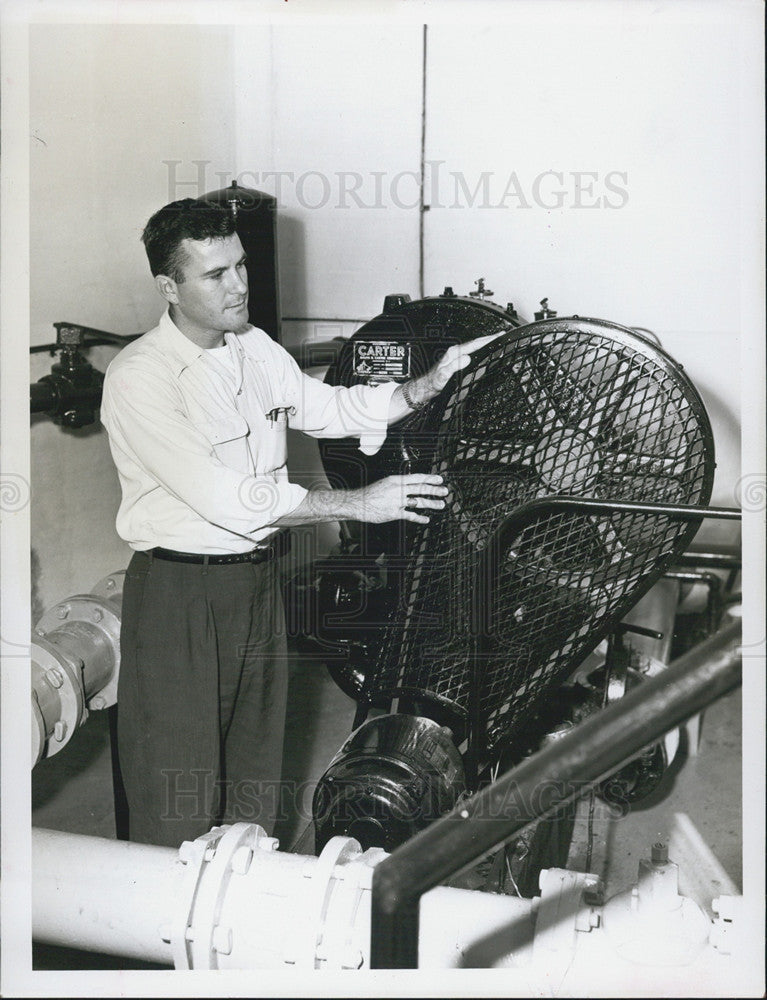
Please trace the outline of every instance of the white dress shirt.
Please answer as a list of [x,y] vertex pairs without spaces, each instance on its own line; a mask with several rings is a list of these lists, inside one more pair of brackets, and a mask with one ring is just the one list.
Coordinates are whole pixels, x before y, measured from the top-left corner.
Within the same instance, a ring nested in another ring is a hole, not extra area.
[[374,387],[331,387],[302,373],[290,355],[263,331],[250,326],[243,332],[223,335],[231,353],[228,364],[216,359],[216,351],[200,348],[180,332],[166,311],[157,327],[123,349],[110,364],[105,377],[101,413],[121,484],[122,498],[117,517],[117,533],[135,549],[144,550],[157,546],[189,552],[220,554],[246,552],[277,530],[273,522],[297,508],[307,491],[288,479],[286,464],[286,430],[288,426],[322,438],[360,437],[361,451],[373,455],[385,440],[393,382]]

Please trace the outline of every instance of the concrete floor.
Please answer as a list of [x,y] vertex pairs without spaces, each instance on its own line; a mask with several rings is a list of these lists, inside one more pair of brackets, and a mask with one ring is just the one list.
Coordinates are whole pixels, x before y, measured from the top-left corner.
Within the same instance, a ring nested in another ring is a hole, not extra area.
[[[706,709],[697,756],[690,754],[685,732],[675,759],[654,795],[619,817],[597,800],[594,811],[591,870],[605,879],[607,897],[630,886],[636,878],[638,860],[649,855],[650,844],[660,839],[670,842],[670,856],[680,864],[680,889],[709,910],[711,899],[721,893],[742,891],[741,829],[741,699],[739,690]],[[321,663],[292,658],[283,778],[299,788],[297,812],[283,818],[275,831],[283,849],[312,854],[311,803],[313,787],[350,731],[355,704],[338,689]],[[40,762],[32,774],[33,826],[112,838],[115,834],[108,724],[105,712],[95,712],[59,755]],[[36,968],[135,968],[135,964],[36,947]],[[588,831],[588,799],[580,802],[568,867],[585,871]]]

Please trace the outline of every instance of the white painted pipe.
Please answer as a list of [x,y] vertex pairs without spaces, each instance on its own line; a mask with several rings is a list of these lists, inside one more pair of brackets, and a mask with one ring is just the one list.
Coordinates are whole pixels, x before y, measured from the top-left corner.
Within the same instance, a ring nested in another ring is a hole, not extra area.
[[[205,851],[204,838],[175,850],[33,828],[33,938],[40,942],[139,959],[178,967],[234,969],[277,968],[369,968],[371,879],[374,864],[386,854],[376,848],[363,854],[355,840],[334,837],[320,858],[279,852],[258,827],[239,824],[222,830],[240,837],[216,872],[217,856]],[[442,886],[423,896],[420,948],[421,967],[485,966],[504,959],[513,949],[532,945],[533,901]],[[209,859],[195,868],[203,853]]]
[[168,906],[178,894],[183,870],[176,850],[35,828],[32,832],[32,890],[33,938],[38,941],[73,948],[129,957],[168,965],[172,964],[170,945],[162,939],[158,929],[168,918]]
[[[319,858],[276,851],[276,841],[254,824],[216,828],[178,850],[35,829],[32,832],[33,939],[56,945],[129,957],[187,969],[369,969],[372,870],[386,853],[376,848],[363,853],[355,840],[340,837],[331,839]],[[620,956],[600,924],[607,909],[629,936],[645,933],[655,926],[633,912],[629,891],[602,907],[590,906],[582,891],[595,882],[596,876],[552,869],[541,874],[541,896],[531,900],[440,886],[421,898],[419,968],[498,968],[507,996],[610,995],[630,982],[641,996],[749,996],[752,974],[742,954],[738,921],[715,927],[717,941],[676,962],[659,967],[653,948],[641,953],[635,962]],[[665,963],[677,961],[671,945],[674,934],[687,930],[682,926],[670,926],[662,939]],[[717,902],[723,916],[736,911],[737,899],[725,896]],[[680,896],[679,914],[691,905]]]
[[49,609],[35,626],[31,644],[31,761],[33,767],[43,756],[50,757],[64,748],[79,726],[87,720],[90,711],[108,708],[116,702],[120,655],[120,624],[124,572],[112,574],[97,583],[90,594],[73,596]]

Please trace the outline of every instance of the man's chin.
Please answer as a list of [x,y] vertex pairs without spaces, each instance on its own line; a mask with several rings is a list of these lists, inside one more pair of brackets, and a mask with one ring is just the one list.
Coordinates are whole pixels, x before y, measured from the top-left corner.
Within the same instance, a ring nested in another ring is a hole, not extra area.
[[247,302],[240,307],[228,310],[229,315],[229,319],[232,324],[231,330],[236,333],[244,331],[249,324],[249,320]]

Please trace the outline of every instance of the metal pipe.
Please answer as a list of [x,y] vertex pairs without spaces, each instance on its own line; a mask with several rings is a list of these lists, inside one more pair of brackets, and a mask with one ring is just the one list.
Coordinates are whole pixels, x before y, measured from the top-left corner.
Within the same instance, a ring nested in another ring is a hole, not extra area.
[[528,824],[576,798],[649,745],[741,682],[741,624],[736,621],[677,660],[667,669],[590,718],[569,733],[530,758],[404,844],[376,867],[373,879],[371,934],[371,968],[417,968],[418,954],[419,900],[422,894],[523,829]]
[[[55,407],[58,401],[58,396],[55,385],[50,382],[38,382],[30,384],[30,413],[47,413]],[[58,345],[53,345],[54,349]]]
[[123,573],[115,573],[99,582],[90,594],[73,596],[47,610],[34,628],[31,646],[32,741],[31,760],[33,766],[44,756],[50,757],[62,749],[79,726],[86,721],[89,711],[107,708],[115,704],[120,660],[119,644]]
[[541,497],[520,505],[499,529],[498,534],[503,538],[502,545],[517,535],[520,530],[542,514],[564,512],[587,514],[639,513],[670,516],[691,521],[706,518],[712,518],[724,520],[741,520],[741,512],[739,508],[709,507],[659,503],[644,503],[629,501],[613,501],[586,499],[572,496]]
[[34,939],[40,942],[145,960],[167,965],[173,964],[170,946],[158,930],[167,919],[170,904],[179,894],[184,868],[177,863],[178,851],[171,849],[38,829],[32,830],[32,898]]
[[[35,941],[155,962],[181,969],[362,969],[370,966],[371,886],[375,867],[386,862],[386,853],[375,848],[363,853],[355,840],[333,837],[319,858],[282,853],[259,826],[241,823],[217,828],[175,850],[44,830],[32,830],[32,928]],[[600,881],[594,875],[553,868],[541,873],[540,896],[530,899],[438,886],[420,899],[419,968],[498,968],[508,996],[592,995],[594,975],[603,970],[599,995],[610,995],[630,980],[643,995],[656,995],[658,984],[680,996],[691,981],[706,985],[707,995],[726,996],[748,963],[741,956],[744,926],[738,926],[738,897],[721,897],[712,905],[724,918],[711,926],[709,947],[705,947],[709,921],[693,902],[668,890],[662,898],[670,904],[668,913],[650,905],[636,912],[630,890],[601,905],[595,898]],[[627,960],[622,953],[640,939],[653,945],[641,953],[641,966]],[[663,872],[672,877],[678,865],[667,863]],[[640,875],[652,861],[640,861]]]
[[[276,843],[255,825],[220,827],[179,849],[142,845],[41,829],[32,829],[32,897],[33,939],[39,942],[195,969],[328,968],[332,969],[369,967],[371,867],[387,855],[377,848],[363,853],[355,840],[334,837],[319,858],[276,851]],[[419,949],[422,967],[445,968],[461,965],[466,954],[488,965],[530,952],[534,931],[534,901],[441,886],[423,897],[423,924]]]
[[677,557],[676,565],[680,567],[707,567],[711,569],[719,569],[740,571],[742,565],[742,561],[739,550],[731,552],[698,552],[690,550]]

